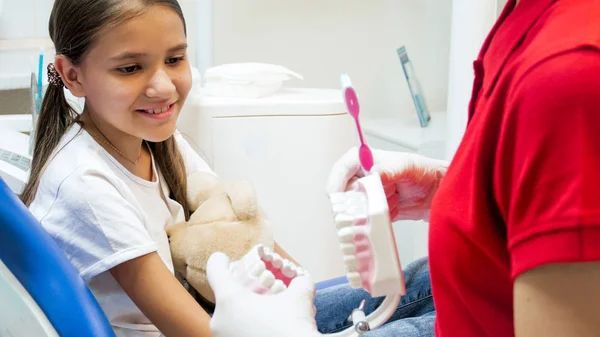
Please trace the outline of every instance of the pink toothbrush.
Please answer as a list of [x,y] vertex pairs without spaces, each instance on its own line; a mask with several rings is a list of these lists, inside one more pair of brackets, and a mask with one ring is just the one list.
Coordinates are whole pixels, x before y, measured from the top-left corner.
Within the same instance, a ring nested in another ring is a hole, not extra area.
[[350,115],[354,118],[361,144],[359,151],[359,159],[363,168],[366,172],[370,171],[374,163],[372,152],[365,142],[359,120],[359,111],[360,109],[357,95],[352,85],[351,79],[347,73],[343,73],[340,78],[344,99]]

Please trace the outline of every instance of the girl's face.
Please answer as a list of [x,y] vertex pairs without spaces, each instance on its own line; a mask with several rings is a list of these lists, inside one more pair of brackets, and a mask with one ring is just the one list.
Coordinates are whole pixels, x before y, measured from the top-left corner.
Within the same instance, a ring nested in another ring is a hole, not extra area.
[[191,86],[191,71],[186,56],[186,38],[182,19],[170,8],[162,6],[155,6],[143,14],[106,31],[100,35],[80,65],[78,78],[86,99],[86,108],[95,120],[100,120],[105,127],[110,127],[112,133],[120,133],[153,142],[160,142],[171,136],[175,129],[177,118]]

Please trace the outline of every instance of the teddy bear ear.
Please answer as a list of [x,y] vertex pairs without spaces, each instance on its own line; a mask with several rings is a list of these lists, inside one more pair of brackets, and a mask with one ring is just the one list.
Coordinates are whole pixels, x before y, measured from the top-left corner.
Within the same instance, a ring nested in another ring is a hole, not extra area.
[[259,208],[256,194],[254,189],[250,182],[243,180],[239,180],[226,183],[226,191],[231,203],[234,212],[240,220],[249,220],[258,217]]
[[219,177],[209,172],[196,172],[191,174],[190,174],[187,180],[187,189],[188,205],[192,211],[197,210],[200,205],[214,195],[224,193],[224,188]]

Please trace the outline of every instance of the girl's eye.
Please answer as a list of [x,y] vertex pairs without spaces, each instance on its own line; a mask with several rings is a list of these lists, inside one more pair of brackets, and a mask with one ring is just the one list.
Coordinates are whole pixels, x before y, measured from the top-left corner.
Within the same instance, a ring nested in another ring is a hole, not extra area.
[[183,57],[175,57],[167,59],[167,64],[175,64],[183,60],[185,58]]
[[134,65],[130,66],[118,68],[119,71],[123,73],[128,74],[132,73],[138,69],[138,67],[137,65]]

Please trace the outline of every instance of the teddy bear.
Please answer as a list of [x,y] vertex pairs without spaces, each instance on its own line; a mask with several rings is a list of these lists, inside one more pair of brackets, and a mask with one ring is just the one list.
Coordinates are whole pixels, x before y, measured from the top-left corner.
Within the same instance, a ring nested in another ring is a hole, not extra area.
[[192,173],[188,178],[188,204],[192,213],[188,221],[175,224],[167,228],[167,232],[175,273],[179,280],[194,289],[188,289],[197,299],[203,306],[214,307],[215,297],[207,279],[206,268],[209,257],[215,252],[219,251],[225,253],[233,260],[239,260],[255,246],[260,245],[274,249],[274,239],[267,216],[258,204],[255,191],[250,183],[244,180],[226,181],[211,173],[205,172]]

